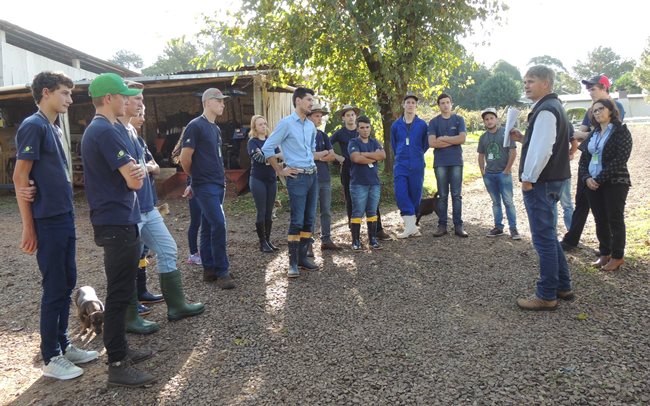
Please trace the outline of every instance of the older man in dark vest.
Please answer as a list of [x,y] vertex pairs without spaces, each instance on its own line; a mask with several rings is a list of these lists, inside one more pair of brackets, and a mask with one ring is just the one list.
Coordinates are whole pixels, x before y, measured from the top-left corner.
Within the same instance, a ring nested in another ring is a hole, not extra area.
[[512,138],[523,142],[519,173],[524,201],[528,216],[533,244],[539,256],[540,268],[540,278],[537,284],[536,294],[530,298],[517,300],[518,306],[525,310],[555,310],[557,306],[557,299],[569,300],[573,298],[570,275],[567,262],[558,238],[554,210],[559,198],[563,182],[570,178],[569,155],[569,145],[570,123],[557,94],[553,93],[554,71],[544,65],[530,67],[524,78],[524,87],[526,95],[534,103],[531,112],[528,116],[528,126],[524,138],[516,128],[510,132]]

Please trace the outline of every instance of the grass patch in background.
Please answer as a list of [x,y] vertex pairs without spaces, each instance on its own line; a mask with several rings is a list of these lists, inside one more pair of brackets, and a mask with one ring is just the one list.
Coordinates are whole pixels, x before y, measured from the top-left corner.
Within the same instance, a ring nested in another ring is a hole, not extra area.
[[646,204],[646,206],[638,208],[631,213],[626,218],[626,248],[625,256],[626,260],[630,260],[634,264],[640,260],[648,261],[650,258],[650,204]]

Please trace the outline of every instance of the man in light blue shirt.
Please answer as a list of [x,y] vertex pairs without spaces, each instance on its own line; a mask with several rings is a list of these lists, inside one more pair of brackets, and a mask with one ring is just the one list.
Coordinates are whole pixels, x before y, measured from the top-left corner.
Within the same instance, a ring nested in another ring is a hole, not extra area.
[[[313,242],[312,235],[318,198],[318,185],[317,173],[313,154],[316,148],[316,127],[307,117],[313,106],[313,90],[301,87],[295,90],[292,97],[295,110],[292,114],[280,120],[275,129],[263,146],[262,152],[278,175],[285,176],[290,203],[291,215],[288,237],[290,268],[288,272],[288,277],[300,277],[299,267],[308,270],[315,270],[319,268],[307,255],[309,245]],[[274,156],[277,146],[281,148],[286,166],[282,167]]]

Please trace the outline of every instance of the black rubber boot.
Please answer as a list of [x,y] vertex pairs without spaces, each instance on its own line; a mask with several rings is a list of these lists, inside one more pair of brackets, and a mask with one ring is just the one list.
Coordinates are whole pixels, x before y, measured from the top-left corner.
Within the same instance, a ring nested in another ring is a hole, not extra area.
[[355,251],[361,251],[363,248],[361,244],[360,237],[360,232],[361,224],[357,223],[351,223],[350,226],[352,237],[352,249]]
[[275,251],[279,251],[279,248],[275,246],[271,243],[270,238],[272,227],[273,222],[274,221],[270,220],[265,222],[265,236],[267,244],[270,247]]
[[157,323],[145,320],[138,314],[137,307],[137,293],[134,291],[126,312],[125,322],[126,332],[145,335],[155,333],[161,328]]
[[138,299],[141,303],[146,304],[159,303],[164,300],[162,295],[155,295],[149,292],[147,288],[147,284],[146,267],[138,268],[136,283],[138,295]]
[[298,267],[299,246],[299,242],[291,241],[288,244],[289,261],[290,267],[288,273],[288,277],[291,278],[299,277],[300,273]]
[[310,270],[316,270],[320,268],[315,264],[312,259],[307,256],[308,250],[312,240],[311,238],[301,238],[299,245],[298,265],[301,269]]
[[307,257],[314,258],[313,247],[313,241],[310,241],[308,244]]
[[265,224],[260,222],[255,224],[257,233],[259,239],[260,245],[260,251],[264,252],[265,253],[271,253],[275,251],[268,245],[266,238],[265,229]]
[[161,287],[167,305],[167,309],[168,320],[172,321],[179,320],[183,318],[198,315],[204,312],[204,305],[201,303],[187,304],[182,288],[181,273],[177,270],[172,272],[159,274]]
[[381,247],[378,241],[377,234],[377,222],[367,222],[369,245],[374,249],[381,249]]

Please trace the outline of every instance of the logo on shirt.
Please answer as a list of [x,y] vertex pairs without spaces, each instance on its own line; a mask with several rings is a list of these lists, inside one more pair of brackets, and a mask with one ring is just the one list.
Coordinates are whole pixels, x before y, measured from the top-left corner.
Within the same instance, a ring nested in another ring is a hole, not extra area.
[[25,146],[22,152],[25,153],[33,153],[33,148],[30,146]]
[[123,150],[120,150],[117,154],[117,158],[121,158],[124,157],[125,153]]
[[189,143],[190,141],[190,140],[188,137],[185,141],[185,143]]

